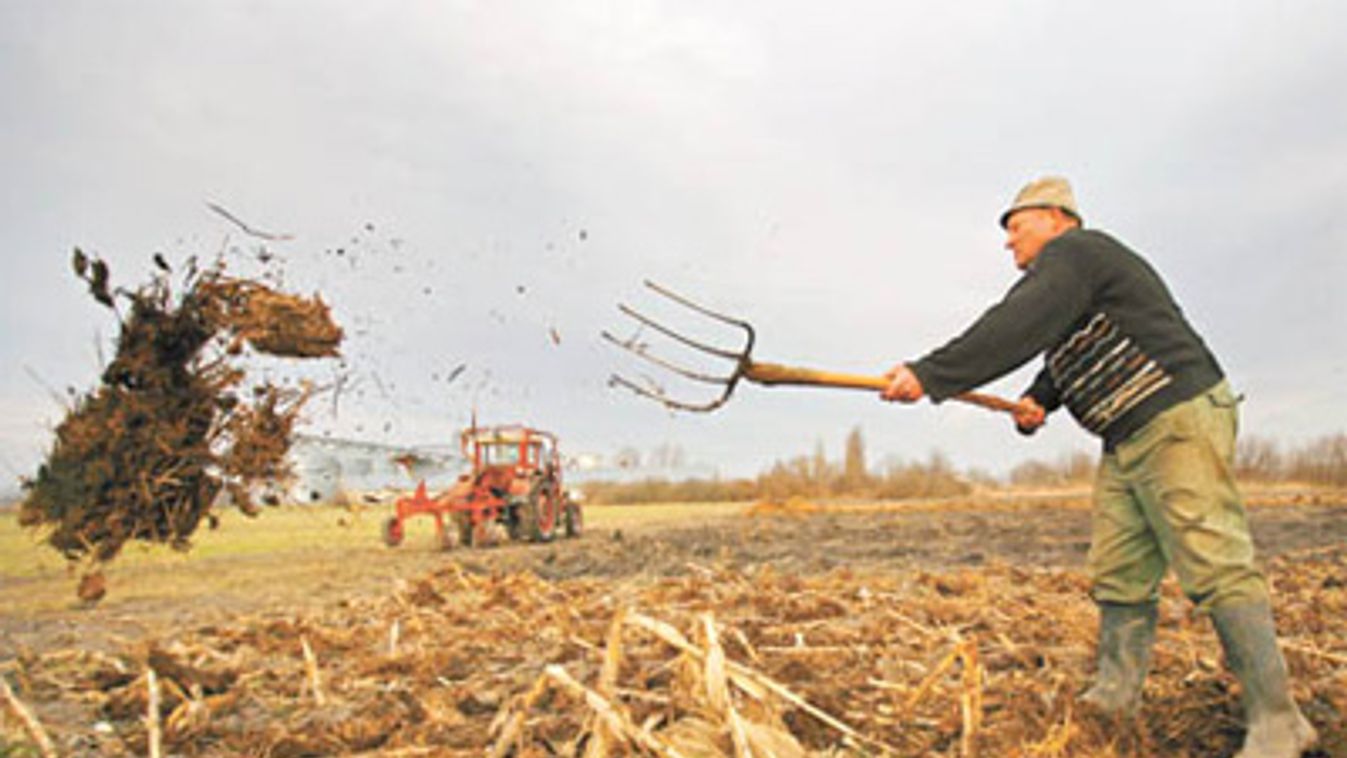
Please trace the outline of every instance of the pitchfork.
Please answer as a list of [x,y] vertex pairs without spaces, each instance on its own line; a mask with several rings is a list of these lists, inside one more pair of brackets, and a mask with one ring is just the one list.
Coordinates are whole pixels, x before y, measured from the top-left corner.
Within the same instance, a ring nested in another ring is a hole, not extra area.
[[[652,381],[644,385],[615,374],[610,377],[609,386],[620,386],[674,409],[708,413],[727,403],[741,379],[763,385],[815,386],[875,390],[884,390],[890,383],[886,377],[840,373],[754,361],[751,356],[756,336],[755,330],[748,322],[711,310],[647,279],[644,284],[658,294],[690,310],[743,331],[746,340],[738,350],[719,347],[698,341],[663,324],[624,304],[618,306],[622,313],[649,328],[702,354],[731,362],[735,368],[728,374],[705,373],[671,361],[649,351],[648,345],[638,340],[639,332],[624,341],[603,330],[602,336],[609,341],[668,371],[693,381],[724,386],[723,392],[713,400],[700,404],[682,401],[671,397]],[[992,410],[1013,413],[1016,404],[999,396],[968,392],[952,398]]]

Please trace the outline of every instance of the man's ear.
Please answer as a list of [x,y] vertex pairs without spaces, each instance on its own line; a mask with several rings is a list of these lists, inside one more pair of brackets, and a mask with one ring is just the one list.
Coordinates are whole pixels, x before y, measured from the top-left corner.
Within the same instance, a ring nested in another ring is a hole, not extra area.
[[1072,228],[1081,228],[1081,223],[1078,218],[1062,209],[1054,206],[1052,210],[1057,217],[1059,227]]

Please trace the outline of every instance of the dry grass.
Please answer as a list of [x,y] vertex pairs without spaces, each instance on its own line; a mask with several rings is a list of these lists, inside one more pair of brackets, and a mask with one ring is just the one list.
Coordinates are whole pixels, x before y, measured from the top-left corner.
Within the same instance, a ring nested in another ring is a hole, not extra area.
[[[387,514],[386,507],[370,506],[350,508],[297,506],[266,509],[259,518],[248,518],[233,510],[220,513],[220,528],[196,533],[192,551],[184,553],[160,545],[132,544],[117,561],[104,569],[110,591],[99,607],[109,612],[142,613],[146,603],[174,603],[190,597],[208,597],[224,610],[258,606],[303,607],[338,600],[347,593],[376,591],[394,586],[398,580],[431,570],[444,560],[436,547],[432,520],[425,518],[408,520],[406,544],[394,551],[382,545],[380,523]],[[0,511],[0,604],[12,618],[64,613],[81,606],[71,594],[76,582],[65,559],[42,542],[41,533],[18,526],[14,511]],[[590,506],[585,509],[586,527],[597,531],[623,530],[631,532],[690,520],[731,516],[741,508],[734,504],[667,504],[647,506]]]

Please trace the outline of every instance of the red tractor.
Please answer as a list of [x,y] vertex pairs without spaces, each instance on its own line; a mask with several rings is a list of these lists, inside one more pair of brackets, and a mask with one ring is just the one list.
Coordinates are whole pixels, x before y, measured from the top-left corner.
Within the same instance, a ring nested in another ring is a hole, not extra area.
[[[549,433],[517,425],[486,427],[473,426],[460,433],[462,454],[472,462],[472,471],[460,475],[455,485],[433,499],[427,494],[425,482],[421,481],[413,495],[396,500],[396,513],[384,523],[383,538],[390,547],[399,545],[405,537],[405,520],[423,512],[435,518],[437,537],[442,548],[492,543],[494,532],[503,528],[511,539],[544,542],[552,540],[560,529],[567,537],[578,537],[582,529],[582,513],[579,505],[570,499],[563,486],[557,438]],[[446,529],[445,517],[452,522],[453,531]]]

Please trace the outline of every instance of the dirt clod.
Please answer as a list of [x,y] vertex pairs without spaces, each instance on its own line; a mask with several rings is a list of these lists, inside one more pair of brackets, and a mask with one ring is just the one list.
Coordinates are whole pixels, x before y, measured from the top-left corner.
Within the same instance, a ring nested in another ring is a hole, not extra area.
[[95,603],[103,598],[106,594],[106,581],[103,573],[94,571],[84,574],[80,579],[77,589],[77,596],[86,603]]
[[[33,478],[25,482],[26,495],[20,510],[21,525],[51,529],[46,541],[70,560],[111,561],[129,539],[160,543],[182,549],[222,492],[247,512],[255,512],[251,495],[256,485],[284,478],[293,425],[309,391],[283,388],[267,382],[246,385],[248,377],[236,360],[247,344],[259,353],[300,358],[335,356],[343,335],[322,300],[277,292],[262,283],[228,276],[222,261],[201,270],[192,262],[177,293],[164,266],[145,284],[133,290],[111,289],[107,264],[75,250],[75,273],[86,281],[95,300],[116,310],[116,296],[129,303],[129,313],[121,317],[115,354],[94,390],[79,397],[56,429],[53,447]],[[106,588],[88,575],[80,597],[100,595]]]

